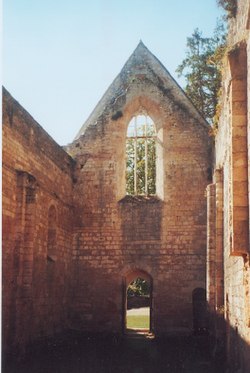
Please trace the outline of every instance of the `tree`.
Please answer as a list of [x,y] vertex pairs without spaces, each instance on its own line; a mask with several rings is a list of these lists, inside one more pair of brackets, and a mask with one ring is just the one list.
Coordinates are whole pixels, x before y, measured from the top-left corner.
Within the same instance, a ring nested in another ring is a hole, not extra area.
[[139,277],[137,279],[133,281],[129,284],[127,292],[128,296],[149,296],[150,294],[150,287],[149,282]]
[[183,75],[186,79],[187,85],[186,83],[185,91],[196,107],[208,122],[211,124],[215,115],[219,92],[221,84],[221,64],[225,49],[225,29],[224,25],[221,21],[217,26],[212,37],[206,38],[202,36],[202,32],[198,29],[195,29],[191,37],[187,37],[187,50],[186,57],[178,67],[176,70],[179,76]]
[[237,12],[237,0],[217,0],[218,5],[222,7],[227,13],[228,14],[228,18],[235,17]]
[[[127,137],[126,146],[126,188],[127,194],[132,195],[137,194],[135,195],[154,195],[156,192],[156,154],[155,133],[153,125],[147,128],[147,137],[139,136],[137,138],[133,137]],[[137,184],[136,193],[134,188],[135,178],[134,171],[136,163],[137,177],[136,175]],[[144,125],[142,125],[137,127],[137,131],[142,134],[143,134]],[[146,161],[147,163],[147,191],[145,190],[146,170]]]

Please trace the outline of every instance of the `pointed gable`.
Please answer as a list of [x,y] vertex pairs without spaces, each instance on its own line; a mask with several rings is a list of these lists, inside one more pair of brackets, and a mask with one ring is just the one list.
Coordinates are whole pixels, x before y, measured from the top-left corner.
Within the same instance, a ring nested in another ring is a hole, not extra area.
[[141,40],[138,45],[130,57],[125,64],[121,71],[107,90],[89,117],[83,125],[75,138],[77,139],[84,134],[86,129],[90,126],[96,126],[101,116],[108,110],[114,108],[117,102],[122,100],[131,86],[139,82],[150,81],[157,85],[158,89],[175,105],[182,108],[184,110],[201,124],[208,128],[210,126],[198,111],[182,89],[164,66],[148,49]]

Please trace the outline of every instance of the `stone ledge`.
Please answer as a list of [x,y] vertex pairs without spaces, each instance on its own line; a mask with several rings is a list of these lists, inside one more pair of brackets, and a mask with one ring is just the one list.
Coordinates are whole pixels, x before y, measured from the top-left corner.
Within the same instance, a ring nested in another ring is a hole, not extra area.
[[125,197],[118,201],[118,203],[122,203],[120,204],[127,203],[137,204],[146,203],[162,203],[163,201],[158,197],[154,195],[147,196],[141,195],[126,195]]

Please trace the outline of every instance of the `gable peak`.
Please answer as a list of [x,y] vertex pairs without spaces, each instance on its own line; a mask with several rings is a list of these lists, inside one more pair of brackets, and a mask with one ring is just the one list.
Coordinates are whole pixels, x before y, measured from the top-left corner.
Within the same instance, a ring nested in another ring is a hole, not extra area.
[[146,51],[144,50],[148,51],[148,49],[145,45],[141,39],[140,40],[135,50],[134,49],[134,54],[135,52]]
[[175,104],[181,102],[181,106],[186,110],[207,128],[208,124],[198,111],[182,89],[164,66],[152,52],[144,44],[141,39],[137,46],[123,67],[121,71],[110,86],[80,130],[75,138],[75,140],[85,133],[86,128],[89,126],[98,124],[98,121],[106,108],[113,107],[120,97],[125,97],[129,86],[137,79],[139,83],[144,83],[147,76],[149,82],[150,81],[163,91],[165,95],[169,97]]

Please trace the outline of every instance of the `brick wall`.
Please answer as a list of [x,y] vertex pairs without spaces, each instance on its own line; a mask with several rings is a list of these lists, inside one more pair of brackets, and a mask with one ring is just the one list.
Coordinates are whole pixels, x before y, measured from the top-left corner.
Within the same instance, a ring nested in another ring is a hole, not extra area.
[[[3,252],[2,256],[3,272],[3,347],[9,350],[14,347],[22,347],[31,341],[40,337],[51,334],[68,327],[72,268],[71,252],[72,234],[72,198],[74,161],[49,136],[19,104],[11,97],[7,91],[3,89],[3,190],[2,194],[3,222]],[[57,213],[54,217],[55,237],[54,248],[56,255],[53,261],[47,257],[49,224],[49,209],[52,205]]]
[[[152,293],[153,303],[152,325],[157,334],[184,327],[192,329],[193,325],[192,304],[192,291],[196,288],[205,288],[206,234],[206,201],[204,191],[210,181],[211,153],[211,142],[207,126],[184,95],[157,60],[144,47],[140,45],[102,99],[76,140],[67,148],[76,161],[76,183],[74,191],[74,203],[76,207],[76,217],[74,233],[74,260],[76,264],[75,313],[75,324],[84,329],[121,332],[123,324],[124,306],[124,286],[127,276],[138,270],[146,272],[152,279],[153,289]],[[125,195],[125,145],[127,126],[133,116],[143,109],[154,121],[157,133],[157,197],[130,197]]]
[[[222,201],[223,213],[222,239],[217,231],[216,244],[216,254],[219,250],[223,242],[224,278],[224,313],[226,324],[228,363],[232,372],[241,369],[242,372],[248,372],[250,368],[249,355],[250,336],[249,311],[250,307],[249,288],[249,170],[249,154],[250,98],[247,92],[250,90],[249,59],[250,54],[249,21],[250,10],[249,1],[239,0],[236,18],[231,18],[228,39],[228,50],[225,59],[221,100],[222,112],[216,137],[216,170],[222,172],[222,185],[223,197]],[[217,217],[221,214],[219,205],[217,207]]]
[[[86,123],[73,143],[67,147],[68,154],[51,139],[48,135],[20,105],[4,89],[3,122],[3,279],[4,286],[3,313],[4,345],[9,347],[24,346],[30,341],[70,328],[92,331],[104,331],[122,333],[125,325],[126,286],[139,275],[149,281],[151,286],[151,326],[157,335],[170,331],[186,330],[191,331],[193,327],[193,308],[192,299],[195,289],[206,289],[206,207],[205,188],[211,181],[211,140],[207,124],[160,62],[159,62],[141,42]],[[125,147],[127,127],[132,117],[143,111],[150,116],[156,126],[156,196],[126,196],[125,166],[126,161]]]

